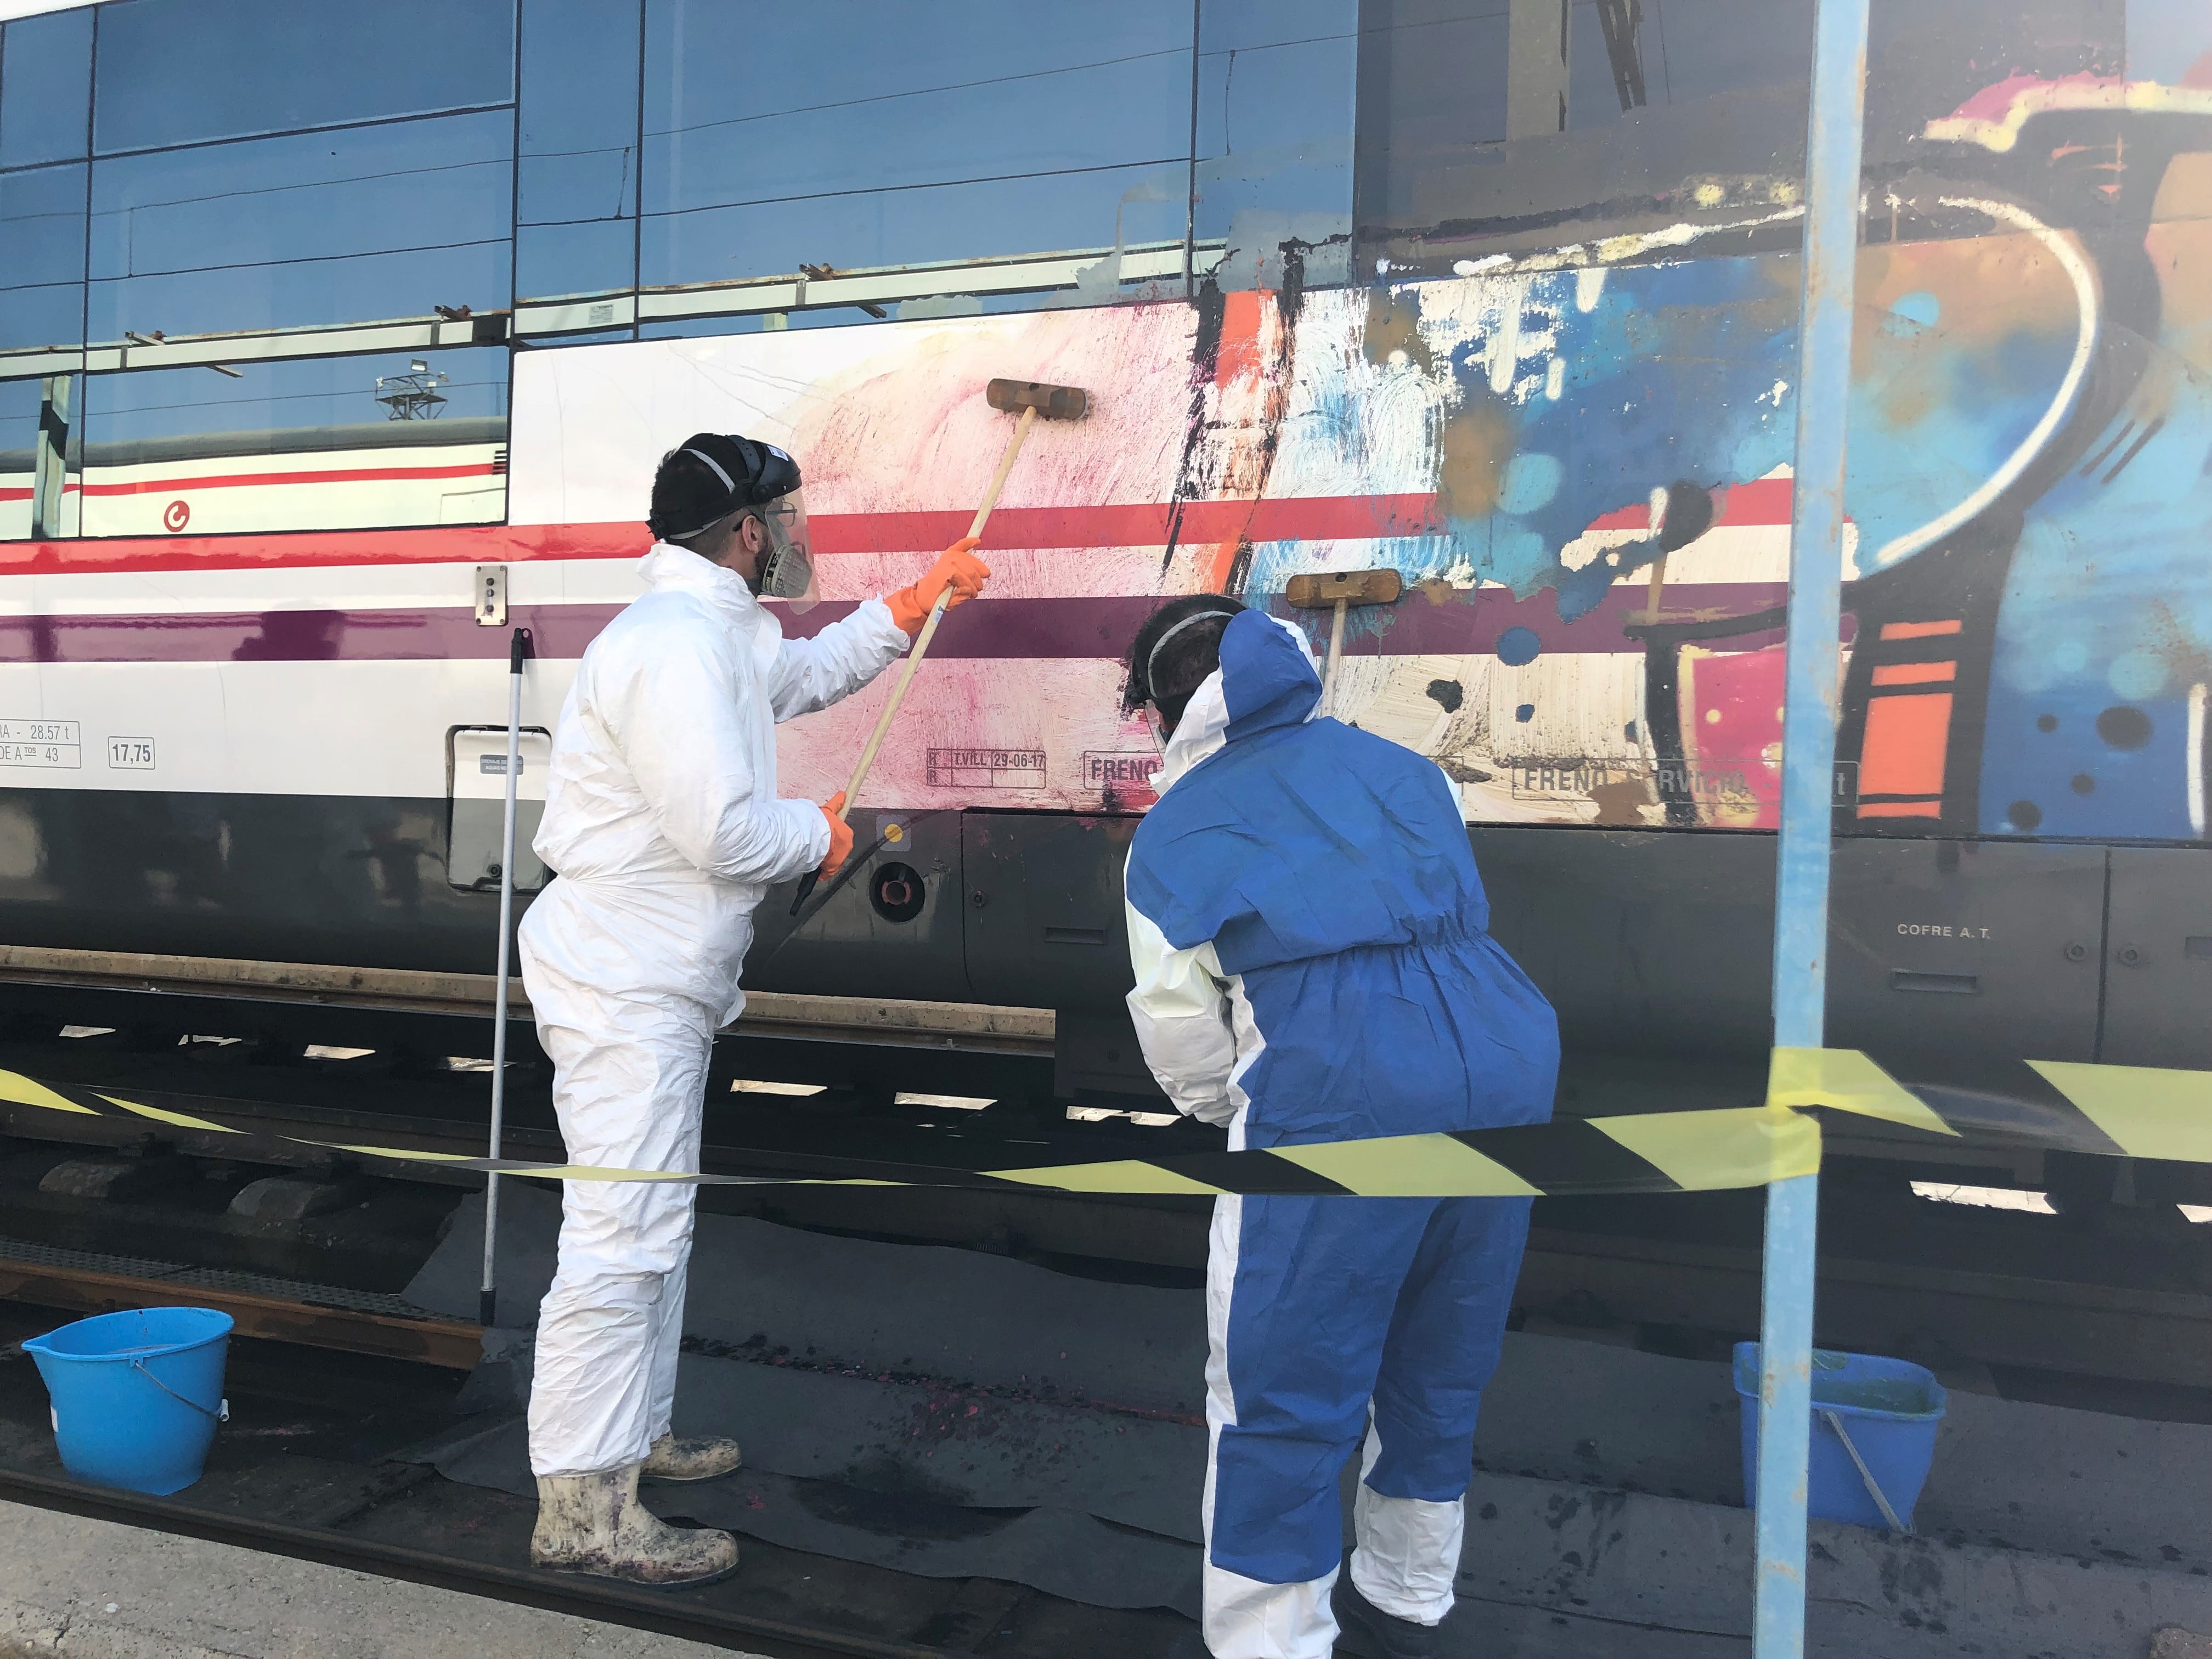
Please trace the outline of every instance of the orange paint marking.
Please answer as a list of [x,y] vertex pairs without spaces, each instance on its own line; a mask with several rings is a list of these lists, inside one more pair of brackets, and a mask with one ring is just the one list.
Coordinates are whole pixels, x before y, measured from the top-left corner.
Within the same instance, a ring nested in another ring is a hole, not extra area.
[[1956,662],[1944,662],[1887,665],[1874,667],[1870,683],[1875,688],[1954,681],[1956,678]]
[[1860,760],[1858,790],[1862,795],[1940,796],[1943,791],[1948,731],[1954,698],[1948,692],[1879,697],[1869,702]]
[[1869,803],[1856,807],[1856,817],[1862,819],[1876,818],[1940,818],[1942,809],[1941,801],[1930,801]]

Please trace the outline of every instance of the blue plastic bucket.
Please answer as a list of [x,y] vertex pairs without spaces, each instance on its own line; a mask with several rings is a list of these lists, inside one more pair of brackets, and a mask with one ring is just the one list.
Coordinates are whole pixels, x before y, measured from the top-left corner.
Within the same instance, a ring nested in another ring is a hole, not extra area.
[[[1947,1394],[1930,1371],[1902,1360],[1815,1349],[1813,1355],[1813,1402],[1808,1494],[1808,1515],[1870,1528],[1911,1529],[1913,1510],[1930,1468],[1940,1423],[1947,1410]],[[1734,1348],[1734,1380],[1740,1403],[1745,1506],[1755,1507],[1759,1407],[1759,1344],[1742,1341]]]
[[89,1481],[161,1496],[178,1492],[199,1479],[217,1424],[228,1414],[222,1388],[232,1316],[204,1308],[170,1307],[122,1311],[78,1321],[21,1345],[33,1357],[50,1395],[52,1422],[62,1462],[71,1474]]

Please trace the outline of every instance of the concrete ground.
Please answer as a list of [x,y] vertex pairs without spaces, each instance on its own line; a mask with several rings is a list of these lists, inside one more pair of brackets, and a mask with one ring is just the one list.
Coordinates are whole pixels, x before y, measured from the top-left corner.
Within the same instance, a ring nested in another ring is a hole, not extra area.
[[451,1591],[113,1523],[0,1502],[0,1659],[731,1659],[729,1650]]

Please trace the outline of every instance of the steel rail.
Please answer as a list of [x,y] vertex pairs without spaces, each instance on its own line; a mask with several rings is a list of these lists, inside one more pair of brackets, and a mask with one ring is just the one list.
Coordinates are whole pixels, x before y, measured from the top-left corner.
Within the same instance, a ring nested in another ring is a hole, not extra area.
[[[0,984],[105,990],[479,1019],[493,1017],[497,1000],[495,975],[0,945]],[[1053,1011],[975,1004],[748,991],[745,1012],[725,1035],[948,1050],[1049,1059],[1053,1055],[1056,1022]],[[509,1018],[528,1021],[532,1011],[520,978],[509,981]]]
[[[481,1359],[481,1327],[427,1311],[408,1314],[338,1305],[302,1294],[280,1294],[272,1276],[221,1273],[183,1267],[161,1273],[120,1272],[93,1265],[17,1258],[0,1249],[0,1298],[88,1316],[134,1307],[208,1307],[232,1316],[237,1334],[319,1349],[410,1360],[453,1370],[471,1370]],[[260,1281],[248,1284],[225,1283],[226,1279]]]
[[0,1498],[46,1510],[237,1547],[663,1634],[724,1648],[737,1647],[783,1659],[948,1659],[945,1650],[697,1605],[678,1598],[682,1593],[658,1592],[616,1583],[469,1561],[331,1530],[224,1514],[175,1501],[53,1477],[0,1468]]

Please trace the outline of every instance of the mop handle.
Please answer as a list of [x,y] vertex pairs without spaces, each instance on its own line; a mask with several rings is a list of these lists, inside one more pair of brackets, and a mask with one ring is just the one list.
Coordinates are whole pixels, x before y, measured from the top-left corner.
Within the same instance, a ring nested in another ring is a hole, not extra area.
[[[520,727],[524,663],[531,653],[531,631],[518,627],[511,637],[509,702],[506,752],[504,805],[493,1047],[489,1158],[498,1160],[502,1148],[505,1070],[509,1003],[520,742]],[[496,1285],[496,1237],[499,1175],[487,1174],[482,1280],[480,1288],[479,1323],[488,1328],[495,1323]]]
[[[862,786],[951,599],[949,585],[939,596],[908,654],[901,675],[861,754],[845,792],[846,805],[838,816],[848,817]],[[1016,428],[967,533],[969,538],[981,538],[1024,440],[1037,415],[1035,407],[1024,407]]]

